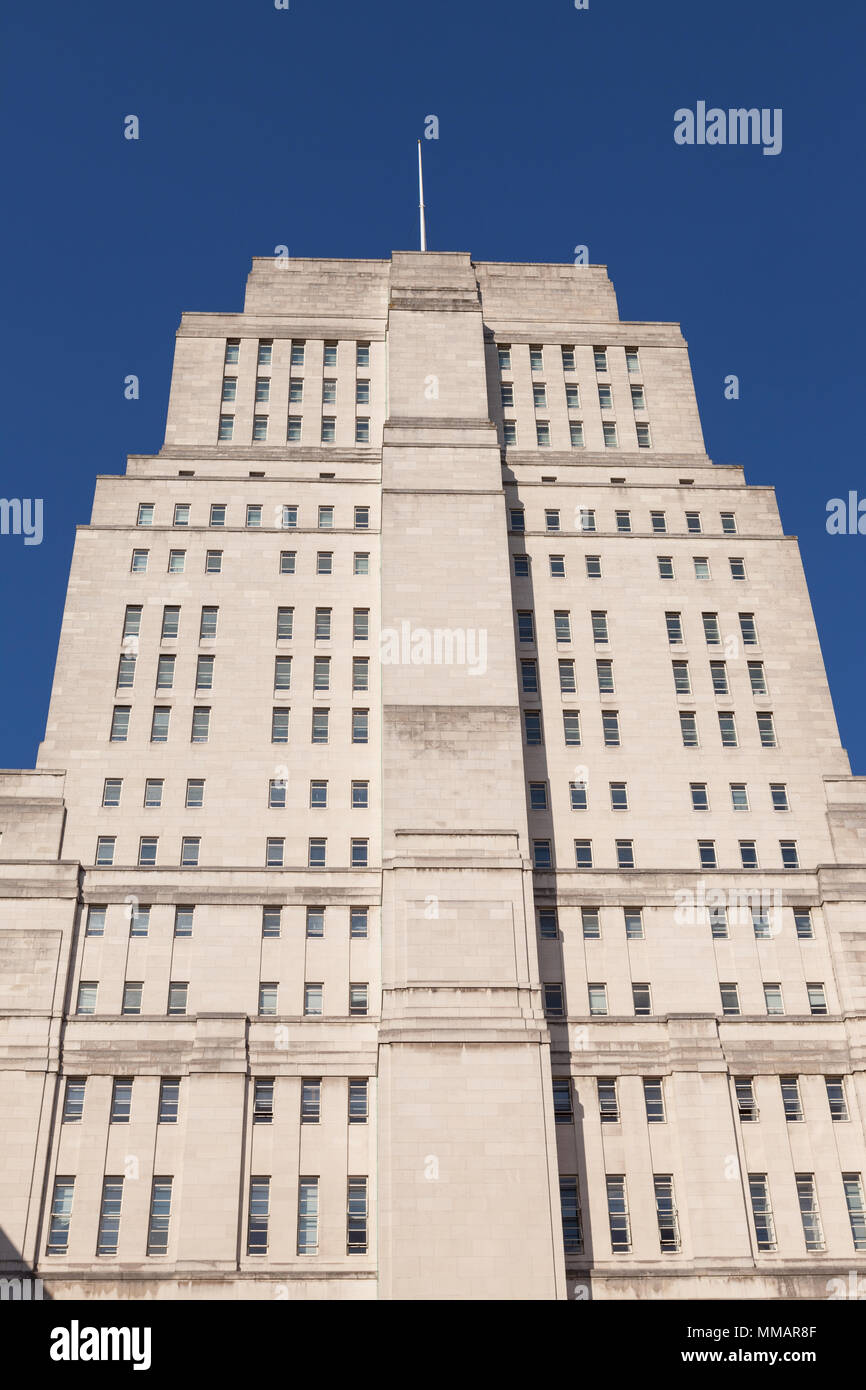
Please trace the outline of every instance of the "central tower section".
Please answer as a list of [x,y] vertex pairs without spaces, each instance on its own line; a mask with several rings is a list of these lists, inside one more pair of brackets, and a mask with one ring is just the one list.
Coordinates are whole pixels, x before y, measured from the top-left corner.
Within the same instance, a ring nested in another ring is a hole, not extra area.
[[474,267],[462,253],[393,253],[387,330],[388,406],[382,453],[383,999],[379,1054],[380,1287],[384,1298],[430,1298],[430,1268],[434,1268],[439,1298],[547,1299],[565,1296],[548,1043],[538,983],[507,541],[499,446],[489,410],[481,302]]

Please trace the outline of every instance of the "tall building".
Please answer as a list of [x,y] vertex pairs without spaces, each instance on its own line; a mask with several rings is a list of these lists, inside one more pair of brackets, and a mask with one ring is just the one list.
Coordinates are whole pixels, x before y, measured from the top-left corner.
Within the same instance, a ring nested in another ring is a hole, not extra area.
[[38,1274],[53,1297],[387,1299],[825,1298],[866,1272],[866,779],[853,777],[840,743],[796,541],[783,534],[772,490],[706,457],[684,339],[675,324],[622,322],[604,267],[473,263],[466,253],[395,253],[387,261],[254,260],[242,314],[185,314],[179,329],[164,448],[98,480],[91,523],[78,529],[47,728],[36,769],[0,778],[2,978],[1,1272]]

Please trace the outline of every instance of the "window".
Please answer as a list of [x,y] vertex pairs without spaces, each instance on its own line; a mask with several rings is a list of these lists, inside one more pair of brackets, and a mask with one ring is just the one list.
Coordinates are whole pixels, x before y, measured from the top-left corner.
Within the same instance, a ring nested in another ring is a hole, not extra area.
[[652,1014],[651,990],[649,984],[645,983],[636,983],[632,985],[633,1005],[635,1016],[644,1016]]
[[222,442],[231,441],[233,436],[234,415],[221,414],[219,418],[218,436],[218,440]]
[[611,809],[615,811],[628,811],[628,804],[627,787],[625,783],[618,783],[611,782],[609,785],[611,805]]
[[196,743],[207,742],[209,737],[210,707],[194,707],[191,728],[191,742]]
[[573,1123],[574,1118],[571,1080],[567,1078],[552,1078],[554,1118],[556,1123]]
[[756,1122],[759,1117],[759,1111],[754,1097],[753,1078],[736,1078],[735,1083],[735,1093],[738,1109],[738,1117],[741,1122]]
[[740,1008],[738,986],[735,982],[721,982],[719,987],[721,1000],[722,1014],[726,1016],[735,1016],[740,1014]]
[[775,1228],[766,1174],[750,1174],[748,1180],[757,1247],[758,1251],[772,1251],[776,1249]]
[[571,643],[571,630],[570,613],[567,611],[556,611],[554,614],[555,638],[558,643]]
[[542,745],[542,736],[541,717],[539,711],[524,711],[524,720],[525,736],[527,745]]
[[368,367],[370,364],[370,342],[356,342],[356,367]]
[[365,838],[353,838],[350,843],[350,855],[351,865],[353,868],[368,867],[369,841]]
[[120,803],[122,784],[122,778],[106,778],[104,782],[102,802],[102,806],[113,807],[118,806]]
[[523,507],[516,507],[509,510],[510,530],[521,533],[525,532],[525,513]]
[[597,682],[599,693],[614,693],[614,681],[613,664],[610,659],[596,659]]
[[270,381],[270,377],[257,377],[255,385],[255,399],[256,403],[268,403],[269,399]]
[[825,1245],[813,1174],[796,1174],[795,1178],[805,1243],[807,1251],[823,1250]]
[[335,417],[323,416],[321,422],[321,443],[335,442],[335,430],[336,422]]
[[757,722],[760,740],[762,747],[776,747],[777,745],[773,714],[769,712],[762,712],[757,714]]
[[636,435],[639,448],[651,448],[651,437],[649,424],[645,422],[636,422]]
[[367,1177],[349,1177],[347,1187],[347,1254],[364,1254],[367,1250],[367,1227],[368,1215],[367,1192]]
[[531,782],[529,785],[530,801],[530,809],[534,810],[545,811],[548,807],[547,784],[543,782]]
[[247,1255],[263,1255],[267,1253],[269,1212],[270,1178],[253,1176],[250,1180],[247,1251]]
[[543,1002],[545,1014],[549,1017],[564,1017],[564,1004],[563,987],[561,983],[543,983]]
[[531,611],[519,611],[517,615],[518,641],[522,643],[530,643],[534,642],[534,623],[533,612]]
[[364,983],[349,984],[349,1015],[366,1015],[368,1011],[368,985]]
[[153,1177],[146,1252],[149,1255],[163,1255],[167,1253],[170,1221],[172,1186],[172,1177]]
[[181,845],[181,867],[197,867],[199,863],[200,849],[201,842],[200,837],[191,837],[187,836],[182,838]]
[[66,1078],[62,1116],[62,1123],[75,1123],[82,1119],[83,1113],[86,1078]]
[[615,843],[617,862],[617,867],[621,869],[633,869],[635,866],[634,858],[633,841],[629,840],[621,840],[617,839]]
[[598,388],[599,405],[602,410],[611,410],[613,405],[612,398],[612,390],[610,384],[603,384],[599,383]]
[[592,635],[594,643],[607,643],[609,640],[609,632],[606,611],[592,611],[591,616]]
[[270,1078],[256,1078],[254,1081],[253,1124],[272,1124],[274,1115],[274,1080]]
[[671,645],[683,643],[683,635],[681,617],[680,612],[666,612],[665,617],[668,640]]
[[785,1118],[787,1122],[800,1122],[804,1119],[799,1088],[799,1081],[797,1076],[783,1075],[780,1079],[781,1093]]
[[196,680],[195,684],[197,690],[210,690],[213,686],[214,657],[209,655],[199,655],[197,659]]
[[672,661],[672,666],[675,689],[676,694],[691,694],[691,688],[688,661]]
[[707,788],[706,784],[692,783],[690,787],[692,809],[698,811],[706,811],[709,809]]
[[601,1123],[618,1123],[620,1118],[615,1078],[598,1078],[598,1098],[600,1119]]
[[513,560],[513,570],[515,577],[528,577],[530,572],[529,565],[529,555],[514,555]]
[[663,1086],[662,1079],[644,1078],[643,1083],[646,1117],[648,1123],[662,1123],[666,1120],[664,1105]]
[[367,1123],[368,1117],[368,1087],[366,1079],[350,1079],[348,1083],[348,1124],[360,1124]]
[[217,573],[221,572],[223,551],[210,550],[206,552],[206,558],[205,573]]
[[753,904],[751,908],[752,925],[756,939],[771,939],[772,933],[769,912],[765,906]]
[[633,940],[644,939],[645,934],[641,907],[626,907],[623,909],[626,940]]
[[266,867],[283,867],[284,861],[284,854],[285,840],[281,837],[268,837],[266,840]]
[[353,559],[353,571],[355,575],[365,575],[369,574],[369,552],[355,552]]
[[271,739],[272,743],[287,743],[289,736],[289,709],[285,707],[275,707],[272,711],[272,718]]
[[735,719],[734,714],[729,712],[719,712],[719,724],[722,747],[736,747],[738,744]]
[[569,785],[571,809],[577,811],[587,810],[587,787],[585,782],[570,782]]
[[148,936],[150,917],[150,907],[140,905],[136,908],[132,902],[127,908],[127,915],[130,922],[130,937],[144,937]]
[[131,1078],[114,1078],[112,1085],[112,1093],[109,1118],[111,1123],[128,1123],[130,1119],[133,1083]]
[[536,839],[532,841],[533,855],[533,867],[537,870],[543,870],[550,869],[552,865],[551,843],[549,839]]
[[847,1122],[849,1118],[843,1076],[826,1076],[825,1083],[831,1118],[834,1122]]
[[253,432],[252,437],[254,442],[262,442],[267,440],[268,424],[268,415],[255,414],[253,418]]
[[820,983],[807,983],[807,993],[810,1011],[811,1015],[826,1015],[828,1012],[824,985]]
[[326,851],[327,839],[319,837],[311,837],[308,842],[308,867],[325,867],[326,861]]
[[578,409],[580,406],[579,386],[575,383],[570,383],[565,386],[566,397],[567,410]]
[[812,939],[814,935],[811,913],[810,909],[800,909],[794,908],[794,917],[797,939]]
[[336,341],[327,341],[324,343],[323,356],[323,365],[327,368],[337,366],[337,351],[338,345]]
[[369,710],[356,709],[352,711],[352,744],[367,744],[369,736]]
[[596,532],[596,515],[594,509],[580,508],[579,511],[580,531],[585,532]]
[[291,343],[290,364],[293,366],[303,366],[305,353],[305,340],[296,340]]
[[134,684],[134,680],[136,664],[136,654],[122,654],[119,659],[118,672],[116,680],[116,685],[118,689],[123,689],[132,688]]
[[200,640],[205,640],[214,639],[217,634],[217,621],[219,609],[215,606],[203,606],[201,610],[200,629]]
[[842,1179],[854,1247],[857,1251],[866,1250],[866,1210],[861,1175],[856,1173],[843,1173]]
[[530,366],[532,372],[543,370],[543,350],[541,346],[534,345],[530,345]]
[[502,345],[497,348],[498,358],[498,366],[500,371],[506,371],[511,369],[511,359],[510,346]]
[[784,840],[780,840],[779,844],[783,869],[790,870],[798,870],[799,864],[797,845],[795,841]]
[[318,1250],[318,1178],[301,1177],[299,1181],[297,1251],[297,1255],[316,1255]]
[[737,534],[737,528],[735,514],[730,512],[720,512],[721,529],[724,534]]
[[672,557],[668,556],[657,556],[659,577],[662,579],[674,579],[675,577]]
[[726,939],[728,935],[727,910],[725,905],[715,904],[708,907],[708,913],[711,930],[711,937],[715,939]]
[[685,512],[686,527],[687,532],[691,534],[701,533],[702,528],[700,512]]
[[590,869],[593,867],[592,860],[592,844],[591,840],[580,839],[574,841],[575,857],[575,864],[578,869]]
[[144,549],[134,549],[132,552],[131,565],[131,573],[143,573],[147,571],[149,551]]
[[180,1082],[179,1078],[163,1078],[160,1082],[160,1086],[158,1110],[158,1124],[173,1124],[178,1122]]
[[154,836],[140,837],[138,861],[139,866],[148,867],[154,867],[157,859],[158,837]]
[[564,739],[566,746],[575,746],[581,744],[580,725],[580,719],[579,710],[563,711]]
[[617,430],[616,423],[611,421],[603,421],[603,437],[605,448],[618,448]]
[[274,982],[260,982],[258,1001],[258,1016],[273,1016],[277,1015],[278,997],[278,984]]
[[702,618],[704,634],[707,645],[717,645],[721,643],[721,635],[717,613],[703,613]]
[[691,711],[680,711],[679,716],[683,745],[686,747],[698,747],[698,733],[695,713]]
[[535,409],[544,408],[545,410],[547,406],[546,389],[545,384],[541,383],[534,383],[532,388],[533,394],[533,403]]
[[560,513],[558,509],[545,509],[545,529],[549,532],[558,532],[560,529]]
[[365,691],[369,689],[369,659],[365,657],[353,657],[352,666],[352,687],[353,691]]
[[572,420],[569,423],[569,430],[570,446],[574,448],[584,447],[584,437],[583,422]]
[[174,654],[161,654],[158,659],[156,686],[156,690],[169,689],[173,687],[176,658]]
[[550,430],[548,421],[536,420],[536,429],[537,445],[540,447],[548,447],[550,443]]
[[729,695],[729,690],[726,663],[723,661],[710,661],[710,670],[714,694],[719,695]]
[[600,579],[602,577],[600,556],[585,556],[586,575],[588,579],[596,578]]
[[366,938],[368,934],[368,909],[365,907],[352,907],[350,910],[350,938]]
[[745,571],[744,560],[740,557],[729,557],[730,572],[733,580],[745,580],[746,576]]
[[188,995],[188,982],[171,981],[169,986],[168,1005],[167,1011],[170,1016],[185,1015],[187,1011]]
[[56,1177],[54,1185],[46,1250],[46,1254],[64,1254],[67,1252],[74,1191],[74,1177]]
[[303,1080],[301,1084],[301,1124],[319,1124],[321,1116],[321,1079]]
[[766,1011],[768,1015],[780,1015],[784,1013],[782,993],[780,984],[776,983],[764,983],[763,988]]
[[539,936],[543,939],[559,939],[557,913],[556,908],[544,907],[538,909]]
[[758,640],[754,615],[750,613],[739,613],[739,620],[742,637],[744,645],[757,645]]
[[742,868],[746,870],[754,870],[758,868],[758,860],[756,846],[756,842],[749,840],[740,840],[739,846]]
[[589,1012],[591,1016],[604,1016],[608,1014],[607,987],[605,983],[588,983],[588,992]]
[[711,840],[698,840],[699,860],[701,869],[717,869],[715,841]]
[[512,420],[503,420],[503,433],[504,445],[509,446],[516,445],[517,441],[516,423]]
[[582,932],[585,939],[600,939],[601,935],[600,924],[600,916],[598,907],[581,907]]
[[537,663],[533,660],[522,660],[520,664],[521,668],[521,675],[522,689],[524,693],[538,694]]
[[654,1175],[654,1189],[660,1246],[662,1252],[680,1250],[680,1242],[677,1213],[674,1201],[673,1180],[670,1175]]
[[154,504],[139,504],[137,515],[137,526],[149,526],[153,524],[154,516]]
[[142,998],[143,982],[138,982],[124,982],[121,1012],[124,1015],[140,1015]]
[[653,511],[650,513],[651,523],[651,529],[654,534],[661,534],[666,533],[667,529],[666,522],[666,514],[662,511]]
[[636,410],[645,410],[646,406],[644,392],[644,388],[640,385],[631,385],[630,390],[633,408]]
[[595,369],[597,373],[605,373],[608,371],[606,351],[606,347],[594,347],[593,352]]
[[626,510],[616,510],[615,515],[616,529],[618,533],[631,533],[631,521],[630,512]]
[[561,1213],[564,1249],[566,1254],[582,1252],[583,1247],[579,1198],[578,1180],[576,1176],[560,1176],[559,1182]]
[[185,560],[186,554],[185,550],[173,549],[169,551],[168,569],[168,573],[183,573],[185,568]]
[[613,1253],[629,1253],[631,1248],[630,1225],[626,1194],[625,1177],[621,1175],[607,1175],[606,1184],[611,1247]]

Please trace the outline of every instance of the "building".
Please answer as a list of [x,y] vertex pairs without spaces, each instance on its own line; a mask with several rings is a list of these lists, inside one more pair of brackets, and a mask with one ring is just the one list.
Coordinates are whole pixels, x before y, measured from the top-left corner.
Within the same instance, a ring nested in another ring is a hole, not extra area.
[[783,534],[772,490],[706,457],[684,338],[675,324],[622,322],[604,267],[473,263],[466,253],[395,253],[387,261],[254,260],[243,314],[185,314],[179,329],[164,449],[98,481],[91,524],[78,529],[48,722],[36,772],[5,772],[0,783],[3,1146],[0,1179],[3,1273],[35,1272],[53,1297],[387,1299],[825,1298],[866,1272],[866,779],[853,777],[838,735],[796,541]]

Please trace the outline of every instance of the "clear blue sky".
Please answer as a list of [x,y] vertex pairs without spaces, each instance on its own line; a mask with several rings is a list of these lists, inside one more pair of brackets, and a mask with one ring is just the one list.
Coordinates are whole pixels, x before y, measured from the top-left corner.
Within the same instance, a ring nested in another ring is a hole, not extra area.
[[[862,394],[864,21],[862,0],[825,5],[800,1],[595,0],[582,12],[569,0],[332,1],[295,0],[282,12],[269,0],[161,0],[22,4],[8,6],[3,37],[5,403],[2,496],[44,498],[46,535],[41,547],[0,536],[0,653],[0,767],[31,767],[43,732],[75,525],[88,521],[96,473],[122,473],[126,453],[156,452],[161,446],[175,328],[182,310],[239,311],[250,258],[286,244],[294,256],[380,257],[417,245],[415,143],[427,114],[439,115],[441,139],[424,143],[430,248],[468,251],[482,260],[568,261],[579,243],[610,270],[624,319],[680,321],[689,343],[708,448],[716,462],[743,464],[749,482],[776,485],[785,529],[800,541],[843,740],[855,771],[866,774],[864,619],[866,536],[828,536],[825,524],[827,498],[866,488]],[[674,111],[702,100],[721,107],[783,108],[783,150],[774,158],[757,148],[681,147],[673,143]],[[724,400],[723,379],[732,372],[741,380],[740,400]],[[140,376],[141,400],[124,401],[123,378]],[[123,117],[140,117],[140,141],[123,140]]]

